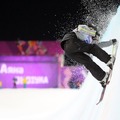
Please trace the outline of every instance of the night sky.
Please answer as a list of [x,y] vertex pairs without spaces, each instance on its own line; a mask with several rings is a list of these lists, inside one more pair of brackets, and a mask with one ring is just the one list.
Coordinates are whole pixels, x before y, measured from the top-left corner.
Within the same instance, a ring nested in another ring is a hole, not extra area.
[[97,24],[101,30],[103,29],[102,25],[107,25],[106,20],[110,21],[109,20],[110,16],[114,14],[119,4],[119,0],[113,0],[115,1],[109,0],[105,1],[97,0],[82,0],[76,1],[78,0],[68,1],[57,1],[59,0],[53,1],[48,1],[44,0],[44,1],[35,2],[25,1],[16,1],[8,2],[5,1],[0,4],[0,40],[15,40],[19,39],[26,40],[54,40],[61,39],[65,33],[71,30],[77,26],[78,24],[88,22],[92,22],[91,21]]

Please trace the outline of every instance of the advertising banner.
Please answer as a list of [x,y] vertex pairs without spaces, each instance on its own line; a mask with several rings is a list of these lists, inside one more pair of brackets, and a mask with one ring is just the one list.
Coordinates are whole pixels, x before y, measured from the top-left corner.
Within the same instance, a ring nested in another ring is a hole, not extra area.
[[58,80],[57,82],[58,72],[58,67],[57,58],[52,56],[16,56],[0,56],[0,87],[5,88],[41,88],[57,88]]

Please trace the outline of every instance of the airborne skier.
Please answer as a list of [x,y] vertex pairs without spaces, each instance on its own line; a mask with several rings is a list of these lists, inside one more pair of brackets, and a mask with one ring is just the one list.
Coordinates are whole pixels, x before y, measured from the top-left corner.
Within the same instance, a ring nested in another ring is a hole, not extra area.
[[65,51],[65,55],[79,63],[84,65],[98,81],[99,81],[103,88],[107,85],[107,80],[109,76],[109,73],[104,71],[104,70],[99,67],[101,66],[99,66],[91,59],[90,54],[94,55],[95,56],[103,62],[106,63],[109,68],[112,69],[114,61],[115,61],[115,57],[110,55],[101,48],[108,45],[105,44],[111,45],[116,43],[118,41],[115,39],[113,39],[109,41],[103,43],[95,42],[94,44],[94,41],[98,41],[97,38],[99,35],[95,26],[91,24],[87,25],[77,25],[79,26],[70,32],[64,35],[64,36],[61,42],[61,46],[64,51]]

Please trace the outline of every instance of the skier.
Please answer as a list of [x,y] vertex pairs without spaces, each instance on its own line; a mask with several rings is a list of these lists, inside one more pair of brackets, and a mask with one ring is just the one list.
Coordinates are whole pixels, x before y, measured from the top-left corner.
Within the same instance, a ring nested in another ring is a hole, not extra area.
[[84,65],[98,81],[99,81],[103,88],[107,85],[107,82],[106,82],[109,76],[109,73],[103,70],[92,60],[90,56],[91,54],[95,56],[103,62],[106,63],[109,68],[112,69],[114,61],[115,61],[115,57],[110,55],[103,50],[102,47],[105,47],[116,43],[118,41],[115,39],[113,39],[108,42],[99,43],[98,41],[98,37],[101,35],[97,32],[97,28],[94,25],[90,24],[88,25],[78,25],[78,27],[64,35],[64,36],[61,42],[61,48],[65,51],[65,55],[77,62]]

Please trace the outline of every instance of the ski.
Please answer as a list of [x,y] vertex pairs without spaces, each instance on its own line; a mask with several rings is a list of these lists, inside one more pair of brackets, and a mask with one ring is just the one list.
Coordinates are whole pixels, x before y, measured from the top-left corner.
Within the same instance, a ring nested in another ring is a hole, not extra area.
[[[107,85],[109,84],[111,79],[114,66],[114,65],[113,63],[113,68],[109,70],[109,78],[107,80],[107,84],[103,89],[101,93],[100,98],[96,105],[97,105],[103,100],[105,93]],[[113,44],[112,52],[112,56],[115,56],[115,60],[116,60],[116,56],[118,45],[118,44],[117,42],[114,46]],[[114,62],[115,64],[115,61]]]

